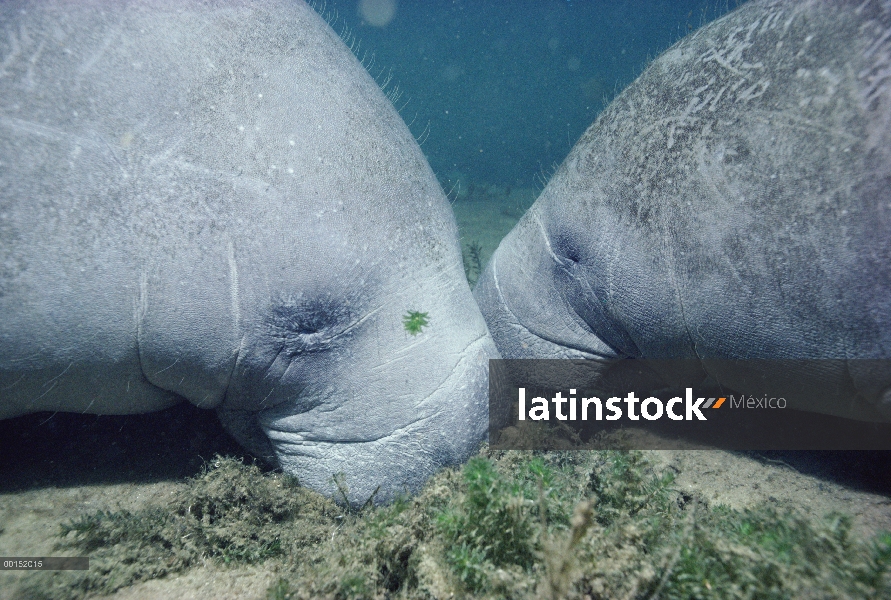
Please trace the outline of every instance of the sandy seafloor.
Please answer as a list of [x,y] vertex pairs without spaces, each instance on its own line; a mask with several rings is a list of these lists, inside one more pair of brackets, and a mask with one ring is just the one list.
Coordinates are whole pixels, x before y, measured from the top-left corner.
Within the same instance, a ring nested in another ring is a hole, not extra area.
[[[86,415],[34,415],[0,422],[0,556],[55,556],[54,539],[60,523],[97,510],[135,510],[153,504],[161,504],[189,477],[200,473],[203,462],[217,453],[245,455],[220,427],[213,413],[184,405],[158,413],[133,417],[98,417]],[[837,510],[853,516],[855,531],[865,536],[891,529],[891,452],[774,452],[767,454],[714,451],[647,451],[654,461],[676,472],[675,488],[698,491],[708,500],[740,509],[762,503],[796,507],[815,517]],[[273,563],[232,567],[210,562],[181,574],[124,588],[110,597],[122,599],[152,598],[195,599],[266,598],[268,588],[279,576]],[[484,262],[534,199],[534,190],[477,185],[471,190],[451,193],[463,245],[479,244]],[[17,598],[16,581],[23,572],[0,571],[0,599]]]

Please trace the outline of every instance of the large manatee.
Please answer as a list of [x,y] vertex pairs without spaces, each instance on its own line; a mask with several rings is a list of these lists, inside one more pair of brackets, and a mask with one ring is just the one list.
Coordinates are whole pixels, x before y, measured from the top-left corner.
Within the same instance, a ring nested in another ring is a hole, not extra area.
[[726,364],[723,359],[841,359],[805,364],[789,381],[850,391],[839,404],[803,403],[796,407],[865,420],[891,420],[891,371],[856,359],[891,359],[891,3],[886,0],[754,0],[682,40],[659,57],[598,118],[586,132],[522,220],[499,246],[474,292],[504,358],[676,358],[700,360],[709,375],[709,360]]
[[218,412],[226,427],[246,446],[322,492],[334,493],[334,476],[348,489],[350,502],[383,501],[416,488],[439,466],[464,460],[485,436],[487,361],[496,351],[464,278],[455,222],[445,197],[412,135],[383,93],[328,25],[302,1],[280,0],[14,1],[0,2],[0,417],[45,410],[114,414],[159,410],[183,399]]

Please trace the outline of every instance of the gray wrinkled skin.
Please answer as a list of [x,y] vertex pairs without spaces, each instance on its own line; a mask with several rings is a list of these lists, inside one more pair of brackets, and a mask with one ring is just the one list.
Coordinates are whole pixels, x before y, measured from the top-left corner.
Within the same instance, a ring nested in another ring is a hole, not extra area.
[[[504,358],[699,358],[706,367],[708,358],[891,358],[891,2],[815,0],[811,1],[753,1],[685,38],[658,58],[588,129],[530,210],[499,247],[474,292]],[[869,420],[891,420],[891,373],[870,371],[850,362],[841,372],[808,373],[810,384],[847,386],[853,400],[846,406],[807,405],[799,408]]]
[[[338,36],[306,4],[290,1],[92,1],[0,2],[0,416],[8,417],[40,410],[119,414],[158,410],[183,399],[218,412],[225,425],[242,443],[320,491],[335,494],[333,476],[342,472],[351,502],[363,502],[375,492],[378,503],[416,488],[440,466],[466,460],[485,436],[487,361],[496,352],[464,278],[455,222],[441,189],[404,122]],[[401,318],[410,310],[429,313],[429,325],[415,337],[406,332]]]

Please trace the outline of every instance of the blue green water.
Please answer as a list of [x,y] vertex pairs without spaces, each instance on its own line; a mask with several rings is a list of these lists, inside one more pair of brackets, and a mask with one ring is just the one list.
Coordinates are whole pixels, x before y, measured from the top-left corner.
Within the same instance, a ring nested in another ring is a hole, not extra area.
[[[517,0],[395,0],[395,10],[386,26],[374,26],[362,17],[358,0],[328,0],[322,12],[337,16],[333,25],[339,33],[346,24],[359,43],[357,53],[381,83],[393,72],[388,89],[397,84],[402,93],[396,103],[446,190],[460,180],[539,188],[613,95],[632,82],[651,59],[682,37],[741,3],[735,0]],[[365,0],[367,6],[387,4],[387,0]]]

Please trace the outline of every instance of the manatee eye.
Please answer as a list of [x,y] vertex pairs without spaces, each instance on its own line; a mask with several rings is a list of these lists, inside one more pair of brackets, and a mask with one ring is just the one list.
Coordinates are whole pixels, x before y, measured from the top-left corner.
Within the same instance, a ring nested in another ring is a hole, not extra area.
[[281,344],[281,350],[292,356],[303,353],[321,351],[329,348],[333,339],[340,333],[349,322],[349,312],[342,302],[328,297],[314,297],[306,298],[302,296],[296,299],[291,298],[274,304],[271,309],[269,321],[272,337]]

